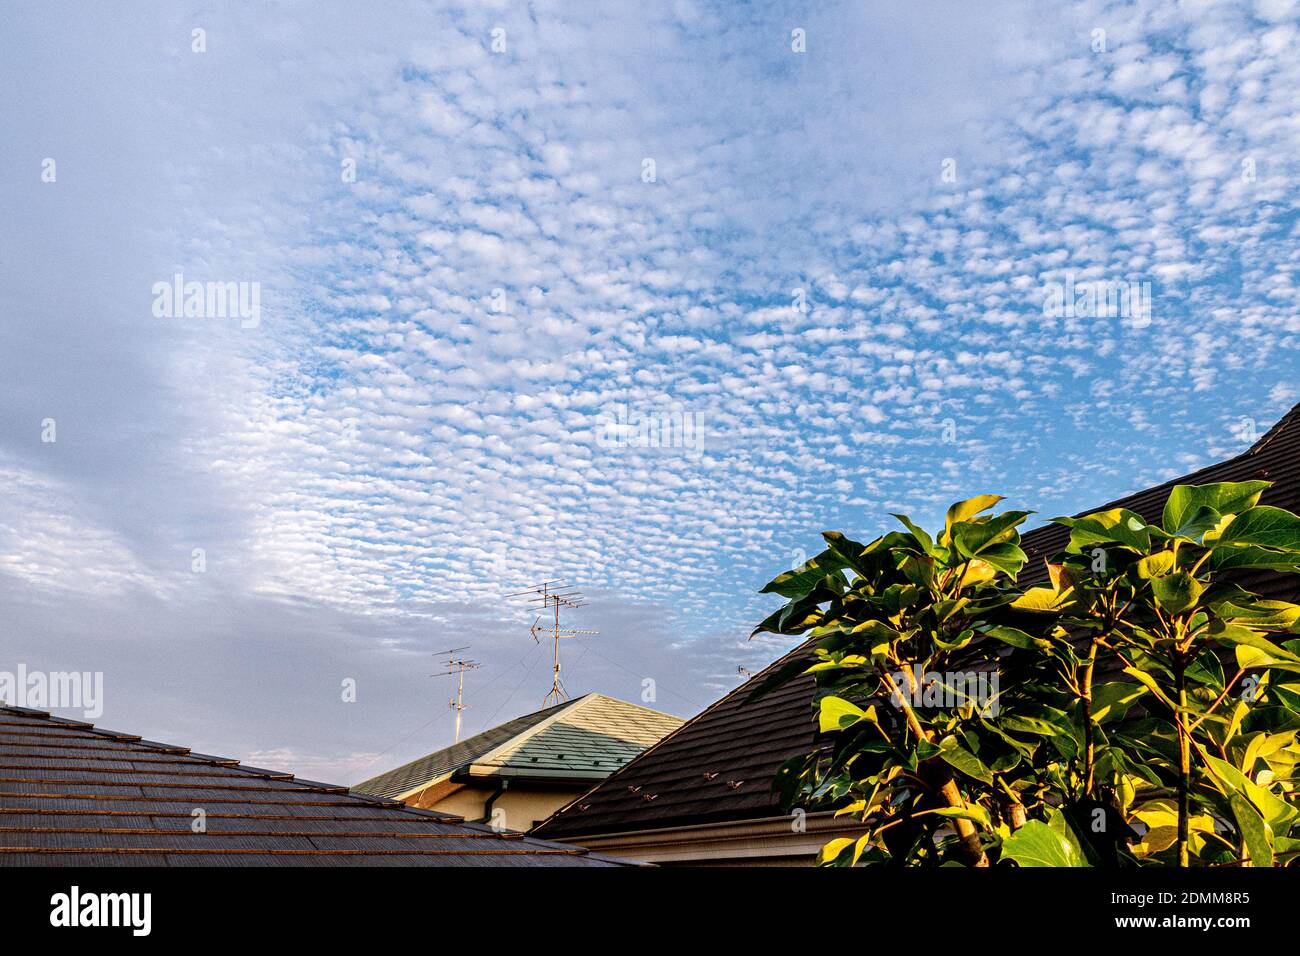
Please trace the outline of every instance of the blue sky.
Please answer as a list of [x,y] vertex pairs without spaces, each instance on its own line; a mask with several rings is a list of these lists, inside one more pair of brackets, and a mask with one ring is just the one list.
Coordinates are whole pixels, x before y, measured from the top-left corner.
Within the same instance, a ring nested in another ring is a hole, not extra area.
[[[649,678],[661,709],[692,715],[784,648],[745,636],[771,605],[755,591],[837,529],[870,538],[894,509],[933,522],[950,500],[992,490],[1044,515],[1076,511],[1239,452],[1300,398],[1296,275],[1297,5],[1284,0],[1248,3],[915,3],[831,4],[589,3],[132,5],[127,12],[63,5],[0,12],[3,129],[0,279],[0,604],[7,610],[0,669],[103,670],[106,725],[349,783],[451,741],[451,718],[431,651],[467,643],[485,666],[469,678],[468,732],[537,707],[549,684],[547,652],[530,641],[527,609],[504,596],[537,579],[566,577],[593,600],[572,622],[602,632],[565,648],[567,687],[639,700]],[[155,316],[152,287],[180,273],[191,281],[258,283],[259,318]],[[1045,314],[1045,295],[1066,282],[1147,284],[1149,317]],[[688,415],[702,427],[698,451],[600,440],[616,406],[643,416]],[[343,680],[356,680],[357,702],[341,701]]]

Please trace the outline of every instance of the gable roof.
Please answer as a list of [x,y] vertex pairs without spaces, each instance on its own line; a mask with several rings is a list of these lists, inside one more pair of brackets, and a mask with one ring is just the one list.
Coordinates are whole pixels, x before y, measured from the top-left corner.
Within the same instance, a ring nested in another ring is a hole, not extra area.
[[516,719],[355,785],[354,790],[397,799],[452,776],[530,778],[594,783],[606,777],[683,723],[679,718],[610,697],[594,693]]
[[[254,865],[403,866],[606,866],[623,862],[573,847],[464,822],[457,816],[412,809],[394,801],[352,794],[344,787],[297,779],[291,774],[242,766],[237,760],[211,756],[23,708],[0,706],[0,866],[250,866]],[[201,810],[206,832],[192,831]]]
[[396,799],[428,784],[445,778],[458,769],[468,766],[506,742],[529,731],[549,715],[566,705],[559,705],[548,709],[521,716],[445,748],[353,785],[355,791]]
[[[745,702],[757,682],[793,656],[807,653],[811,640],[800,645],[679,728],[626,767],[531,831],[535,834],[560,839],[752,819],[782,814],[781,806],[769,787],[780,765],[814,746],[816,726],[811,707],[815,686],[812,676],[799,677],[759,700]],[[1085,512],[1122,507],[1155,521],[1173,485],[1261,479],[1275,482],[1261,497],[1261,502],[1300,513],[1300,404],[1247,451],[1231,459]],[[1031,560],[1022,579],[1031,584],[1047,577],[1041,559],[1060,551],[1068,541],[1068,529],[1048,524],[1024,534],[1022,543]],[[1295,599],[1300,588],[1298,576],[1265,569],[1242,572],[1234,580],[1266,597]]]

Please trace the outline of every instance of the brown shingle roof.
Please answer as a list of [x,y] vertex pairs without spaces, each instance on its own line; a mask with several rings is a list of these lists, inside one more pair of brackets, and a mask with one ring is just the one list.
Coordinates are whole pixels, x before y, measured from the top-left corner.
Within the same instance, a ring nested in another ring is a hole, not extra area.
[[[776,771],[785,761],[812,748],[816,726],[811,705],[815,683],[811,677],[799,678],[758,701],[745,702],[756,683],[787,659],[804,651],[806,642],[724,697],[614,775],[531,832],[558,839],[758,818],[780,814],[780,806],[770,787]],[[1175,485],[1262,479],[1274,482],[1260,502],[1300,512],[1300,406],[1296,407],[1244,454],[1089,511],[1122,506],[1152,521],[1159,518],[1170,489]],[[1040,559],[1058,552],[1067,541],[1068,530],[1049,524],[1024,534],[1024,545],[1031,558],[1025,580],[1047,577]],[[1300,591],[1297,575],[1260,570],[1241,573],[1236,580],[1266,597],[1296,599]]]
[[[350,794],[347,788],[297,779],[291,774],[244,767],[236,760],[195,754],[187,748],[152,742],[32,710],[0,706],[0,866],[248,866],[252,865],[401,866],[604,866],[621,862],[573,847],[467,823],[451,815],[413,809],[386,799]],[[207,832],[192,831],[201,809]]]

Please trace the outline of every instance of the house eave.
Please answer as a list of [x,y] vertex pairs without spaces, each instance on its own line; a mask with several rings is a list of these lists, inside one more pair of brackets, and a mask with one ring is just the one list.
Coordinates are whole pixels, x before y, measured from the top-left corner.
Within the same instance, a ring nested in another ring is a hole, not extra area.
[[745,820],[585,835],[565,836],[565,840],[591,849],[620,855],[638,862],[666,865],[714,864],[719,865],[810,865],[824,844],[837,837],[858,837],[866,830],[861,821],[836,817],[829,811],[801,816],[785,815]]
[[617,768],[604,769],[598,768],[589,769],[539,768],[473,764],[460,772],[458,776],[475,779],[502,778],[514,780],[527,780],[531,782],[548,782],[558,784],[570,784],[586,787],[604,780]]

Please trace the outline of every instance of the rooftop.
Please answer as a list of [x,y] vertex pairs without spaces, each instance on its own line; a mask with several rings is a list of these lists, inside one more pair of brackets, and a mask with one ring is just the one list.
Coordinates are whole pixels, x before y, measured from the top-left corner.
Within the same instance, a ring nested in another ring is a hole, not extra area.
[[400,799],[414,791],[451,777],[526,778],[593,784],[607,777],[684,722],[679,718],[610,697],[593,693],[513,720],[355,785],[355,791]]
[[194,753],[189,748],[150,741],[33,710],[0,706],[0,866],[513,866],[607,866],[621,863],[585,850],[465,822],[451,815],[408,808],[399,802],[352,793],[345,787],[298,779],[291,774],[242,766],[238,760]]

